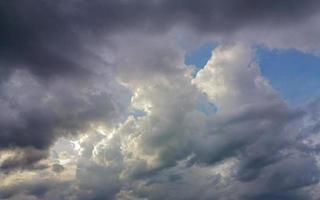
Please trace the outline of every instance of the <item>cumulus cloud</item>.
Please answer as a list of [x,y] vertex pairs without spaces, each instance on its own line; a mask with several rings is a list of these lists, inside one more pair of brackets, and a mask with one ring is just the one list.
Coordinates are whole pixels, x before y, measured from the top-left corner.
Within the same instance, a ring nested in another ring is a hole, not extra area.
[[[42,82],[27,71],[15,71],[6,82],[1,85],[1,95],[0,106],[2,111],[0,115],[0,149],[19,149],[19,151],[26,149],[25,155],[28,156],[38,151],[43,151],[43,155],[47,155],[48,148],[61,136],[71,136],[86,132],[90,126],[98,126],[99,123],[107,123],[111,124],[121,117],[125,112],[120,111],[125,109],[126,105],[125,101],[114,101],[113,98],[118,98],[116,94],[118,89],[120,92],[122,87],[116,85],[105,88],[100,87],[106,80],[101,80],[98,75],[95,80],[84,81],[76,80],[59,79],[44,85]],[[30,151],[27,149],[36,149],[36,151]],[[12,165],[6,165],[7,167]]]
[[[315,53],[319,47],[318,38],[319,4],[316,0],[272,1],[229,0],[225,1],[172,1],[166,0],[144,1],[99,1],[16,1],[0,2],[1,47],[0,78],[0,154],[0,199],[64,200],[115,199],[119,200],[196,199],[240,200],[287,199],[318,199],[320,195],[317,190],[320,172],[319,165],[319,101],[315,101],[303,107],[291,109],[261,74],[252,44],[263,44],[273,48],[294,48]],[[221,43],[213,52],[206,66],[198,71],[184,64],[185,50],[178,46],[202,42],[208,40]]]
[[[1,66],[2,81],[10,82],[14,77],[21,76],[33,76],[34,82],[41,81],[29,87],[40,87],[44,90],[48,90],[42,84],[53,84],[44,82],[67,79],[73,90],[82,90],[79,86],[84,80],[95,79],[96,74],[107,68],[111,70],[104,73],[112,74],[113,66],[134,65],[139,66],[136,71],[133,67],[129,67],[135,77],[141,76],[139,67],[153,68],[152,73],[157,73],[166,70],[171,70],[175,68],[165,67],[171,64],[163,63],[160,67],[155,55],[170,62],[175,59],[176,54],[161,55],[163,51],[156,52],[146,60],[140,58],[144,51],[140,52],[134,51],[129,45],[119,53],[119,46],[127,45],[116,36],[128,37],[123,35],[132,35],[131,41],[137,35],[144,34],[146,38],[152,34],[165,33],[177,27],[186,27],[192,32],[203,35],[211,35],[218,41],[222,42],[220,35],[233,35],[246,30],[254,32],[256,26],[284,28],[284,34],[275,33],[273,37],[277,41],[282,39],[286,34],[287,27],[293,25],[298,21],[309,21],[317,22],[314,18],[317,14],[317,1],[286,1],[279,3],[275,1],[268,2],[236,1],[223,2],[219,1],[201,1],[196,3],[192,1],[172,1],[159,1],[142,2],[134,1],[84,1],[57,2],[41,1],[19,1],[1,2],[1,25],[2,29],[1,44],[2,57]],[[24,120],[29,119],[25,126],[27,135],[31,128],[26,128],[37,121],[46,120],[40,123],[46,127],[56,127],[57,118],[40,112],[38,115],[24,113]],[[11,113],[13,118],[19,118],[16,110],[6,102],[8,98],[3,94],[1,100],[3,109]],[[107,52],[95,49],[101,42],[107,46]],[[256,40],[274,47],[274,42],[263,41],[264,36]],[[285,42],[293,47],[308,49],[306,46]],[[44,143],[44,147],[51,143],[53,134],[51,134]],[[127,62],[122,53],[136,58]],[[162,45],[163,38],[157,41],[153,40],[154,45]],[[112,75],[104,77],[114,83]],[[6,138],[4,143],[11,144],[10,138]],[[41,143],[29,144],[40,148]],[[21,139],[19,146],[24,146],[25,141]],[[21,132],[22,127],[16,128],[15,132]],[[309,30],[312,34],[317,35],[317,31]],[[108,53],[112,58],[105,58]],[[23,73],[30,73],[30,75],[20,75]],[[302,41],[297,38],[292,41]],[[40,133],[42,127],[37,127]],[[276,31],[270,30],[271,35]],[[310,39],[312,45],[316,44]],[[307,47],[310,42],[306,42]],[[16,135],[7,133],[6,135]],[[17,145],[16,141],[12,145]]]
[[[213,55],[206,66],[193,77],[188,68],[181,69],[169,75],[158,73],[149,78],[136,80],[128,78],[122,83],[132,91],[131,109],[141,111],[142,115],[131,114],[125,121],[113,128],[107,128],[95,134],[90,134],[80,141],[81,151],[77,162],[76,177],[63,191],[70,196],[60,197],[66,199],[177,199],[293,199],[316,199],[314,187],[318,184],[319,170],[316,157],[306,149],[314,147],[302,141],[299,136],[302,130],[291,130],[295,125],[303,123],[305,116],[309,119],[311,114],[289,108],[261,75],[252,48],[242,44],[231,46],[221,46],[214,50]],[[216,114],[208,116],[199,109],[198,104],[206,101],[217,104]],[[43,194],[31,194],[40,200],[44,196],[48,199],[52,192],[49,187]],[[300,149],[303,144],[306,150]]]

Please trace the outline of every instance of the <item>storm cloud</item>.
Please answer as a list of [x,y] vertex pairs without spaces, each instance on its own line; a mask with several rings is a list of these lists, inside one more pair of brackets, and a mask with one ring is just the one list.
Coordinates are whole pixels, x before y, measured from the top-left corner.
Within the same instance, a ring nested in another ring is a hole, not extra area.
[[[0,199],[65,200],[113,199],[118,200],[196,199],[239,200],[293,200],[297,199],[315,200],[319,198],[319,123],[319,99],[300,107],[291,107],[262,75],[254,48],[256,44],[279,49],[291,48],[318,55],[319,43],[320,2],[315,0],[290,0],[278,1],[248,0],[202,1],[162,0],[143,1],[133,0],[88,1],[82,0],[58,1],[13,0],[0,2],[0,175],[3,181],[0,185]],[[213,42],[217,45],[207,63],[201,70],[185,65],[184,61],[187,50],[207,41]]]
[[[315,0],[267,1],[236,0],[218,1],[210,1],[206,0],[196,1],[170,1],[166,0],[146,1],[138,1],[134,0],[128,1],[103,1],[99,0],[89,1],[57,1],[53,2],[44,0],[38,1],[14,1],[2,1],[0,5],[1,19],[0,23],[1,31],[1,60],[2,64],[1,71],[3,77],[15,68],[28,68],[32,73],[45,78],[57,75],[81,75],[90,73],[86,65],[80,58],[96,57],[86,47],[84,41],[100,40],[102,36],[124,32],[136,31],[155,34],[160,34],[177,26],[185,26],[200,35],[216,35],[220,39],[222,34],[226,38],[231,37],[238,32],[250,30],[255,33],[258,41],[273,45],[274,41],[262,41],[267,37],[263,31],[269,31],[271,36],[275,34],[275,40],[284,39],[286,29],[290,30],[293,25],[298,32],[305,31],[309,33],[309,42],[300,37],[300,39],[307,43],[305,47],[301,45],[301,48],[313,48],[314,38],[320,31],[316,29],[305,30],[304,24],[308,24],[312,27],[311,19],[319,14],[319,2]],[[297,44],[291,44],[298,48]],[[294,38],[295,33],[291,33]]]

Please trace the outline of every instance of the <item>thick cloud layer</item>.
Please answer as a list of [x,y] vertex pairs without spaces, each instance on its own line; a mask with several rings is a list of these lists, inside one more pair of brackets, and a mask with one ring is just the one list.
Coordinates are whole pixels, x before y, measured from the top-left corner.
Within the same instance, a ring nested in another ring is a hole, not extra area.
[[[49,1],[45,0],[37,1],[22,1],[14,0],[12,1],[2,1],[0,5],[1,19],[0,23],[1,31],[1,73],[3,77],[15,68],[28,68],[32,73],[45,78],[57,75],[82,75],[90,73],[87,69],[86,63],[82,62],[84,58],[96,57],[86,48],[84,41],[90,41],[99,40],[99,37],[120,32],[129,32],[134,31],[154,33],[160,33],[178,26],[183,26],[198,34],[213,37],[220,40],[235,38],[247,40],[252,40],[272,46],[294,47],[309,50],[316,49],[320,46],[316,36],[320,33],[317,28],[319,12],[319,1],[315,0],[266,1],[260,0],[256,1],[246,0],[210,1],[206,0],[196,1],[191,0],[185,1],[156,0],[152,1],[118,1],[114,0],[108,1],[95,0],[91,1]],[[287,37],[288,33],[292,37]]]
[[[308,129],[315,130],[316,122],[309,126],[304,125],[304,121],[316,120],[317,111],[312,108],[313,114],[289,108],[261,75],[252,49],[244,44],[239,44],[232,46],[222,46],[217,48],[206,66],[194,76],[190,70],[184,66],[178,50],[169,51],[168,54],[174,54],[177,60],[169,66],[173,70],[151,74],[146,67],[140,71],[140,75],[149,75],[144,78],[136,79],[134,73],[130,75],[120,69],[117,73],[122,85],[130,90],[133,95],[129,107],[131,113],[120,125],[94,127],[74,146],[79,153],[75,162],[64,161],[71,157],[72,150],[61,151],[54,159],[60,162],[52,165],[52,171],[43,171],[47,178],[43,188],[38,190],[41,179],[33,182],[23,182],[15,186],[9,185],[2,187],[2,198],[15,199],[25,195],[37,199],[193,199],[296,199],[317,199],[319,195],[316,189],[320,172],[315,155],[315,145],[311,136],[318,135]],[[68,174],[65,170],[72,170],[72,166],[76,166],[75,176],[58,184],[56,178]],[[30,160],[10,161],[9,157],[1,166],[13,166],[17,163],[28,164]],[[151,48],[144,54],[148,57],[164,47],[160,45]],[[208,104],[215,104],[217,108],[208,113],[201,109]],[[137,55],[126,57],[127,62],[134,61]],[[15,174],[8,175],[5,182],[15,179]],[[167,63],[166,59],[160,59],[156,64]],[[59,164],[65,169],[59,171],[55,170]],[[57,189],[61,191],[59,197],[54,193]],[[302,129],[295,129],[294,126],[306,127]],[[119,47],[118,51],[123,51],[126,47]]]
[[[224,1],[179,1],[159,0],[147,1],[125,0],[117,1],[85,0],[59,1],[18,1],[0,1],[0,179],[0,199],[65,200],[113,199],[118,200],[147,199],[152,200],[162,199],[175,200],[181,199],[254,200],[293,200],[298,199],[315,200],[320,198],[319,188],[319,100],[300,108],[290,108],[261,74],[252,44],[263,44],[273,48],[295,48],[317,54],[320,45],[318,40],[319,4],[317,0],[271,1],[230,0]],[[184,64],[185,50],[181,49],[207,40],[220,43],[204,68],[198,71]]]

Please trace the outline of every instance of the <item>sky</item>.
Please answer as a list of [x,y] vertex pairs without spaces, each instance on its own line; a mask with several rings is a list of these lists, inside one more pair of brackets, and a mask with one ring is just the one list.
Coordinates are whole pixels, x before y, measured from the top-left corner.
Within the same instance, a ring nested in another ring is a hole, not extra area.
[[[319,78],[320,70],[320,57],[311,53],[308,53],[294,49],[272,49],[261,46],[255,46],[257,60],[260,65],[261,73],[280,94],[284,98],[286,102],[293,106],[297,106],[313,100],[320,94],[320,76]],[[194,49],[193,49],[186,53],[185,60],[185,64],[188,65],[194,66],[199,69],[204,67],[212,55],[212,50],[218,46],[211,43],[205,43]]]
[[320,200],[320,101],[320,2],[316,0],[142,0],[11,0],[0,2],[0,199],[11,200]]

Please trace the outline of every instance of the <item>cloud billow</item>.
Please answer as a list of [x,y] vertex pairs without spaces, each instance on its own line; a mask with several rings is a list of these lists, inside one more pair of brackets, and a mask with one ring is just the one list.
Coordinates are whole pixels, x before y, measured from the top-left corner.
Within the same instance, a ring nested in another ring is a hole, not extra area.
[[[314,0],[274,1],[229,0],[225,1],[173,1],[165,0],[143,1],[130,0],[56,1],[12,1],[0,2],[0,177],[4,180],[0,185],[0,199],[15,199],[72,200],[106,199],[125,200],[145,199],[154,200],[160,199],[177,200],[181,199],[220,200],[244,199],[261,200],[268,199],[283,200],[306,199],[315,200],[320,197],[317,191],[320,173],[317,137],[319,130],[319,102],[315,101],[305,107],[293,108],[288,105],[261,74],[252,44],[263,44],[272,48],[294,48],[316,54],[319,47],[317,36],[320,31],[315,25],[319,18],[319,2]],[[207,40],[213,41],[218,44],[207,64],[198,71],[184,64],[185,49],[180,46]],[[204,105],[213,105],[217,108],[209,114],[203,111]],[[177,41],[181,33],[188,35]]]

